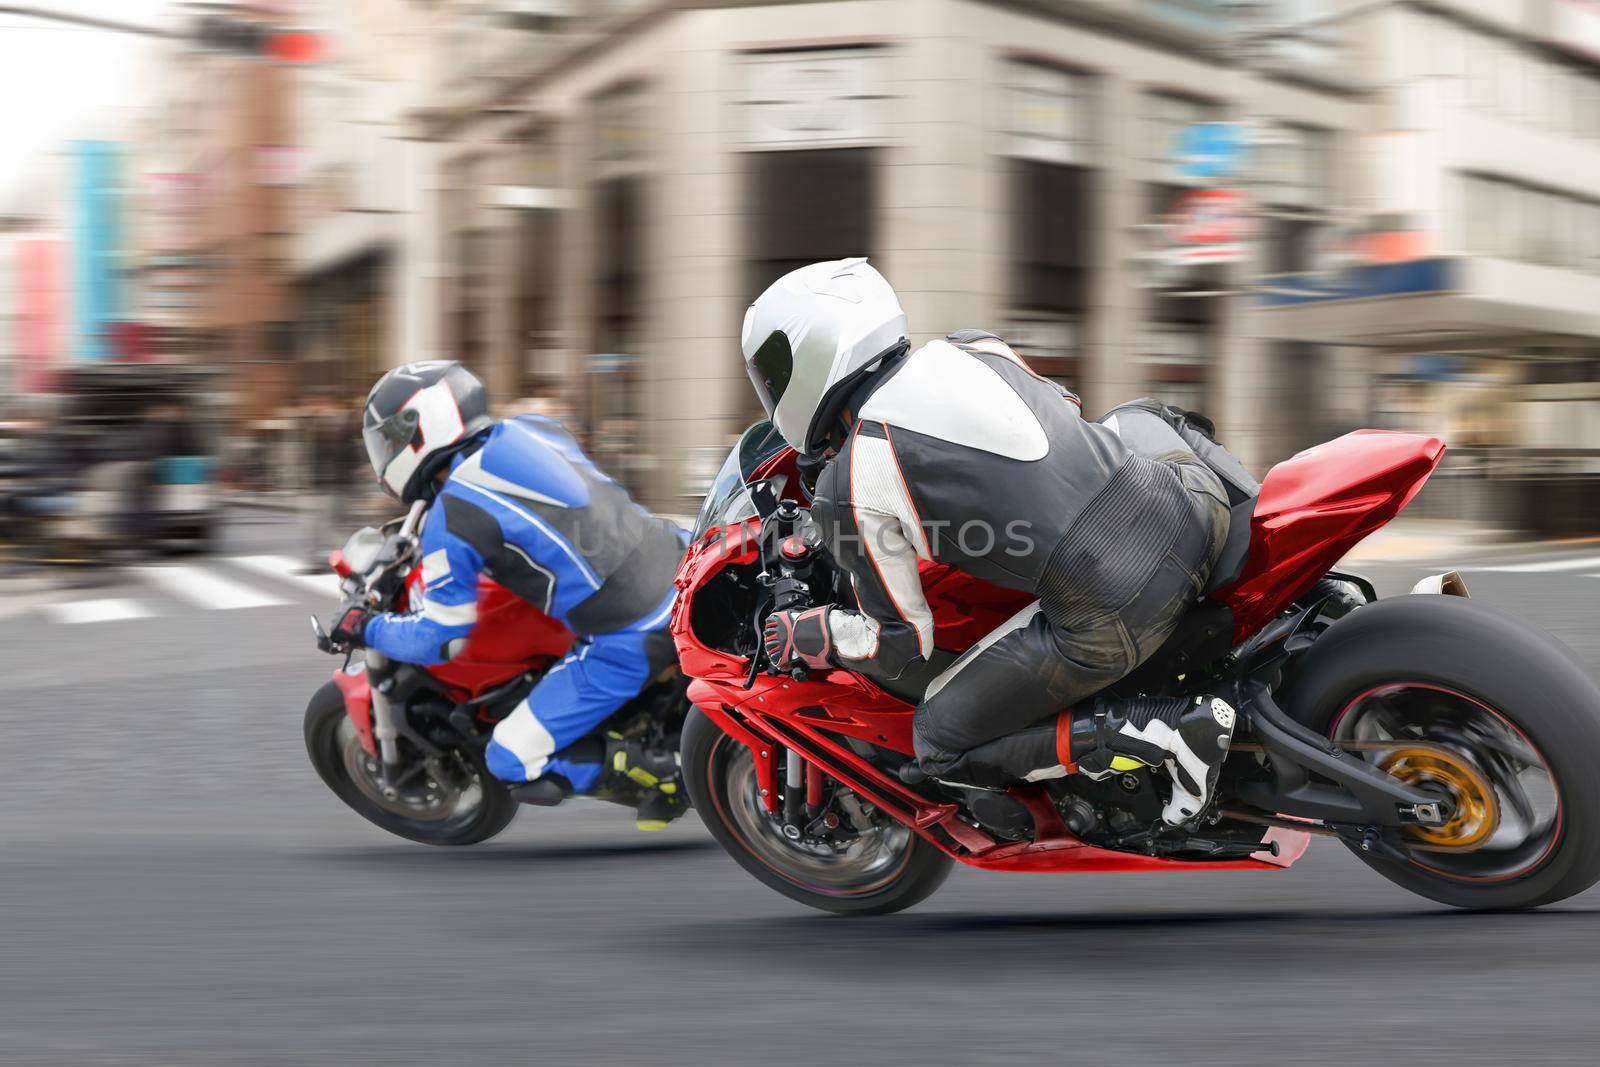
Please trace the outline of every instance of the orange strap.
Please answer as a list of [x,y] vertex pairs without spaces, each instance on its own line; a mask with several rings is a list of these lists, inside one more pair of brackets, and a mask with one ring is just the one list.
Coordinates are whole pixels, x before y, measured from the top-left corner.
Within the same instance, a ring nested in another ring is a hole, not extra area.
[[1071,749],[1072,709],[1060,713],[1057,720],[1055,734],[1055,747],[1057,758],[1068,774],[1076,773],[1077,767],[1072,758]]

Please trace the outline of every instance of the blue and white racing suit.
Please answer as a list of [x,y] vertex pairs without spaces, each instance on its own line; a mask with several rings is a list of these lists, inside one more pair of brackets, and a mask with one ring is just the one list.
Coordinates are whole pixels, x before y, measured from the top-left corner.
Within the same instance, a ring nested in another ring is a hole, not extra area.
[[495,727],[486,755],[489,769],[510,782],[530,781],[552,772],[564,776],[576,792],[588,792],[604,769],[591,753],[584,762],[559,755],[635,696],[670,662],[674,652],[666,629],[674,597],[673,578],[688,541],[684,530],[637,505],[623,488],[600,472],[559,424],[546,418],[526,416],[498,423],[479,448],[458,456],[426,519],[421,535],[423,590],[416,613],[379,615],[366,626],[366,645],[396,660],[425,665],[444,662],[463,646],[477,619],[478,577],[485,575],[566,625],[579,637],[569,654],[550,669],[518,707]]

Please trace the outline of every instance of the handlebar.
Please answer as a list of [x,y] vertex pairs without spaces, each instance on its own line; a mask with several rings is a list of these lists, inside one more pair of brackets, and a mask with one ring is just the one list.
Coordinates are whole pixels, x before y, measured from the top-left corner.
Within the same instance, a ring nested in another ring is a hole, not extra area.
[[[418,540],[417,531],[428,508],[427,503],[419,500],[413,503],[398,528],[386,538],[373,563],[365,573],[351,573],[340,583],[341,599],[338,614],[341,618],[350,607],[358,605],[377,610],[387,610],[404,585]],[[350,650],[335,642],[319,620],[312,617],[313,630],[319,650],[335,654],[347,654]]]
[[[818,576],[818,565],[824,553],[820,537],[810,521],[809,511],[790,499],[784,499],[763,516],[760,536],[761,556],[760,583],[771,593],[757,608],[754,624],[759,636],[769,613],[782,610],[803,610],[827,601],[829,590],[825,587],[820,601],[815,586]],[[746,687],[753,685],[757,674],[763,671],[774,676],[786,673],[797,680],[803,680],[810,674],[804,666],[797,666],[786,672],[771,664],[758,638],[758,647],[752,659],[751,672]]]

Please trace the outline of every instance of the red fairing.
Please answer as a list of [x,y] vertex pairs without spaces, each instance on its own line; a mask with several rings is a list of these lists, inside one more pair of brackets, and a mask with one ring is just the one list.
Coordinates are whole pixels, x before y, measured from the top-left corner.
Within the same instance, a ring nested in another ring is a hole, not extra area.
[[1248,562],[1239,580],[1217,593],[1217,598],[1230,606],[1234,615],[1236,641],[1253,634],[1300,596],[1356,544],[1388,522],[1415,496],[1440,461],[1446,446],[1438,437],[1378,430],[1360,430],[1301,452],[1271,469],[1264,481],[1253,515]]
[[379,754],[373,733],[371,717],[371,692],[369,680],[364,670],[354,674],[340,670],[333,673],[333,681],[341,693],[346,714],[356,731],[361,744],[368,754],[376,758]]
[[[675,581],[680,592],[670,624],[684,672],[693,679],[688,698],[734,739],[751,748],[757,780],[770,809],[776,806],[779,745],[801,752],[805,760],[914,829],[937,848],[974,867],[1015,871],[1075,871],[1272,869],[1290,864],[1304,851],[1306,834],[1272,831],[1267,838],[1280,840],[1280,855],[1232,861],[1193,863],[1104,850],[1089,846],[1069,833],[1038,786],[1019,787],[1013,792],[1035,812],[1041,830],[1032,842],[1000,842],[959,817],[955,806],[926,799],[851,750],[842,738],[853,737],[906,754],[912,753],[911,725],[915,708],[849,671],[835,670],[800,681],[761,674],[747,690],[748,659],[705,646],[692,627],[695,597],[723,568],[757,561],[759,519],[713,531],[690,548]],[[962,651],[1032,600],[1027,595],[1004,590],[945,566],[922,567],[924,589],[934,615],[937,645],[952,651]]]
[[[459,694],[478,695],[529,670],[544,667],[567,653],[575,637],[565,626],[494,582],[482,579],[479,584],[478,621],[462,650],[450,661],[427,668],[430,674]],[[420,582],[421,571],[418,567],[408,579],[408,588]]]

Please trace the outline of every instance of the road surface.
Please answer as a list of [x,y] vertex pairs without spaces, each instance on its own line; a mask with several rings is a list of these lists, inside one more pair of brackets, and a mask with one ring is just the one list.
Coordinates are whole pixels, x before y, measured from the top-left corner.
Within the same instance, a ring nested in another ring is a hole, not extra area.
[[[1530,915],[1462,915],[1393,889],[1335,845],[1318,841],[1302,864],[1284,873],[1050,877],[958,871],[939,894],[910,914],[857,921],[808,913],[754,882],[717,850],[692,817],[659,835],[638,835],[622,810],[591,804],[523,813],[500,840],[472,850],[436,851],[388,837],[344,809],[314,777],[300,743],[301,710],[333,663],[312,649],[305,614],[331,607],[316,583],[295,575],[267,520],[239,528],[219,556],[109,574],[95,586],[9,602],[0,621],[7,699],[0,723],[0,1062],[31,1065],[429,1063],[625,1064],[1450,1063],[1594,1063],[1600,1034],[1600,897],[1593,893]],[[1475,594],[1543,622],[1600,670],[1600,551],[1521,559],[1533,569],[1470,572]],[[1424,566],[1374,569],[1385,594],[1404,591]]]

